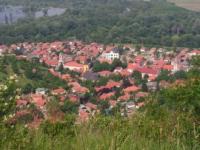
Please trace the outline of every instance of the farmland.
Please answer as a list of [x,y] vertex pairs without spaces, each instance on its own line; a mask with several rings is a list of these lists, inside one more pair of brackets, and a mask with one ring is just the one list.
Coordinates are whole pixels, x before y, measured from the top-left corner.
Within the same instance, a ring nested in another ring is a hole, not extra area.
[[196,11],[200,11],[200,0],[169,0],[167,1],[173,2],[177,5],[184,8]]

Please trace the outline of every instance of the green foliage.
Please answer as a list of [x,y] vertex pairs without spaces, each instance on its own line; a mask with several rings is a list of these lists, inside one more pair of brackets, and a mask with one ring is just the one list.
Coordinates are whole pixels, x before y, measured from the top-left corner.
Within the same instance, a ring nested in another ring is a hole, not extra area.
[[10,79],[5,81],[5,82],[0,84],[0,118],[1,120],[5,118],[3,117],[6,117],[12,113],[14,113],[15,109],[15,97],[18,93],[16,92],[20,92],[16,90],[15,81],[15,77],[11,77]]
[[133,79],[134,78],[136,86],[137,85],[138,85],[142,83],[142,74],[138,71],[134,71],[132,74]]
[[[111,114],[116,114],[113,116],[104,116],[98,115],[87,123],[79,125],[75,125],[75,116],[67,115],[63,122],[51,123],[47,121],[42,124],[39,129],[35,130],[27,129],[22,126],[17,126],[11,127],[0,124],[0,136],[2,137],[0,144],[1,149],[80,149],[90,149],[94,150],[103,149],[146,149],[155,150],[173,149],[177,150],[186,149],[200,149],[200,129],[199,125],[200,105],[200,94],[199,96],[200,83],[200,79],[192,79],[187,81],[184,86],[171,87],[170,89],[165,89],[154,95],[152,95],[146,100],[146,106],[140,109],[139,112],[136,112],[133,117],[128,119],[120,116],[119,114],[120,110],[116,106],[116,110],[111,111]],[[109,108],[107,101],[102,101],[101,107]]]
[[94,72],[98,72],[106,70],[109,70],[107,71],[111,70],[111,67],[109,63],[105,62],[101,63],[97,61],[98,62],[95,62],[93,66],[93,70]]
[[61,110],[65,113],[72,113],[76,114],[78,110],[78,104],[75,104],[69,101],[65,101],[63,105],[61,106],[60,107]]
[[[199,13],[186,10],[178,7],[163,0],[139,1],[141,0],[101,0],[103,1],[95,0],[63,0],[55,1],[51,0],[39,1],[29,1],[21,0],[16,2],[25,6],[36,5],[32,8],[39,8],[49,6],[64,7],[67,9],[65,14],[60,16],[46,17],[36,20],[26,20],[10,26],[4,26],[0,28],[0,39],[1,43],[6,43],[8,44],[25,41],[51,41],[65,39],[79,39],[88,42],[95,41],[103,43],[130,43],[150,45],[180,46],[183,47],[200,47],[199,17]],[[5,3],[17,4],[12,0],[10,0]]]
[[161,70],[161,71],[158,77],[157,76],[157,81],[165,80],[166,81],[170,80],[170,74],[169,76],[170,72],[166,70]]
[[105,71],[103,70],[113,71],[115,68],[120,67],[126,68],[127,66],[127,64],[123,63],[118,59],[114,59],[112,63],[113,64],[110,64],[106,62],[101,63],[98,61],[95,62],[93,66],[93,71],[96,72]]
[[[16,56],[5,56],[1,58],[0,59],[0,60],[3,59],[2,67],[3,65],[5,70],[4,72],[0,72],[0,78],[2,74],[2,76],[6,76],[5,71],[8,75],[12,75],[14,73],[18,76],[20,80],[17,84],[21,89],[22,87],[22,92],[26,93],[34,90],[35,88],[42,87],[51,89],[59,87],[63,87],[67,89],[68,87],[67,83],[62,81],[62,80],[52,75],[48,70],[48,68],[42,65],[38,62],[30,62],[23,60],[18,60],[14,57]],[[1,67],[1,63],[0,65]]]

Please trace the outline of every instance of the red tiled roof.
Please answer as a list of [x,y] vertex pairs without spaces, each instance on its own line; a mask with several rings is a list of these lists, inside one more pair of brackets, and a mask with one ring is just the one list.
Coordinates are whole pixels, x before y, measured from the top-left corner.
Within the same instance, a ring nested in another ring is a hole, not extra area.
[[110,89],[114,87],[120,87],[121,83],[120,82],[110,81],[109,81],[106,86],[106,87]]
[[88,57],[86,56],[77,56],[75,59],[77,62],[78,60],[83,63],[87,62]]
[[111,93],[102,94],[100,97],[101,100],[105,100],[115,95],[115,92],[109,92]]
[[78,96],[74,95],[70,95],[69,98],[70,101],[74,103],[78,102],[79,100]]
[[128,70],[136,70],[134,69],[138,68],[138,64],[134,63],[129,63],[127,67]]
[[136,86],[133,85],[133,86],[128,87],[122,91],[126,92],[135,92],[139,90],[140,90],[140,88]]
[[85,93],[89,91],[86,87],[82,87],[79,83],[75,82],[70,83],[68,84],[72,86],[72,90],[75,92],[84,94]]
[[108,76],[112,74],[112,72],[106,70],[104,71],[99,72],[97,73],[101,76]]
[[65,74],[61,76],[61,79],[66,80],[72,79],[70,78],[72,77],[68,74]]
[[72,67],[83,68],[83,65],[78,63],[74,61],[70,61],[72,62],[68,62],[63,65],[66,67]]
[[44,99],[42,95],[38,94],[32,94],[31,96],[33,103],[34,103],[39,107],[41,107],[45,105],[46,104],[46,100]]
[[127,69],[123,69],[120,73],[121,76],[130,76],[131,74]]
[[192,50],[191,53],[198,54],[200,54],[200,50]]
[[158,71],[151,68],[144,67],[142,68],[137,68],[137,72],[138,71],[145,74],[157,75],[158,73]]
[[165,65],[161,68],[165,70],[171,71],[175,68],[174,67],[173,65]]
[[105,86],[95,87],[95,90],[98,92],[104,89],[111,89],[115,87],[120,87],[121,83],[119,82],[112,81],[110,80]]
[[97,105],[93,104],[89,102],[85,104],[85,106],[91,109],[96,110],[97,109]]
[[49,66],[57,66],[58,64],[58,60],[46,60],[45,63]]
[[135,57],[134,60],[136,63],[141,63],[144,59],[144,57],[139,55]]
[[57,88],[59,89],[54,89],[52,92],[52,94],[57,95],[61,95],[65,93],[65,89],[61,88]]
[[124,95],[119,97],[118,100],[122,101],[126,101],[130,99],[130,95],[127,93]]

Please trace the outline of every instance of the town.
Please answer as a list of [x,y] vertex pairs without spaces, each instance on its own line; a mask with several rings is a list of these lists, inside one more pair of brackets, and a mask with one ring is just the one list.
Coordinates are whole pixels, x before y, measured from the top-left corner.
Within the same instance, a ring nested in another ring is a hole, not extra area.
[[[37,109],[41,112],[43,117],[37,114],[34,117],[33,121],[29,125],[32,127],[36,127],[45,119],[52,117],[47,114],[47,104],[51,101],[52,97],[56,98],[61,106],[67,101],[74,105],[77,109],[76,123],[81,123],[86,121],[95,116],[96,114],[103,113],[107,115],[115,113],[116,110],[121,116],[128,117],[134,114],[134,112],[145,105],[144,98],[149,96],[152,92],[184,82],[184,72],[190,71],[191,65],[190,61],[194,55],[195,56],[200,54],[200,50],[184,48],[177,48],[175,51],[164,48],[147,48],[143,46],[135,46],[130,44],[120,45],[106,45],[95,43],[90,43],[90,44],[75,40],[73,41],[59,41],[48,43],[25,43],[13,44],[9,46],[4,45],[0,45],[0,57],[3,57],[7,55],[14,55],[17,60],[36,61],[48,68],[49,73],[63,81],[70,88],[58,87],[53,89],[49,89],[42,87],[38,87],[30,93],[21,95],[17,98],[16,103],[18,109],[14,116],[20,116],[29,113],[26,109],[30,104],[34,104]],[[54,120],[61,119],[62,117],[62,113],[57,113],[54,110]]]

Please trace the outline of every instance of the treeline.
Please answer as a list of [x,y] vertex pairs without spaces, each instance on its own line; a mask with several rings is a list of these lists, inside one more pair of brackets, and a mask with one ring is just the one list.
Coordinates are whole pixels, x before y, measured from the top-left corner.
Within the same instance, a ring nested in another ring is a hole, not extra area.
[[79,39],[87,42],[114,43],[138,43],[146,45],[155,45],[179,47],[200,47],[200,13],[189,11],[162,0],[155,0],[148,2],[137,0],[128,1],[128,0],[85,0],[86,1],[78,0],[64,0],[54,3],[58,6],[61,4],[67,8],[66,13],[60,16],[52,17],[46,17],[35,21],[29,20],[25,20],[14,25],[1,27],[0,30],[0,39],[1,43],[8,44],[25,41],[50,41],[68,39]]

